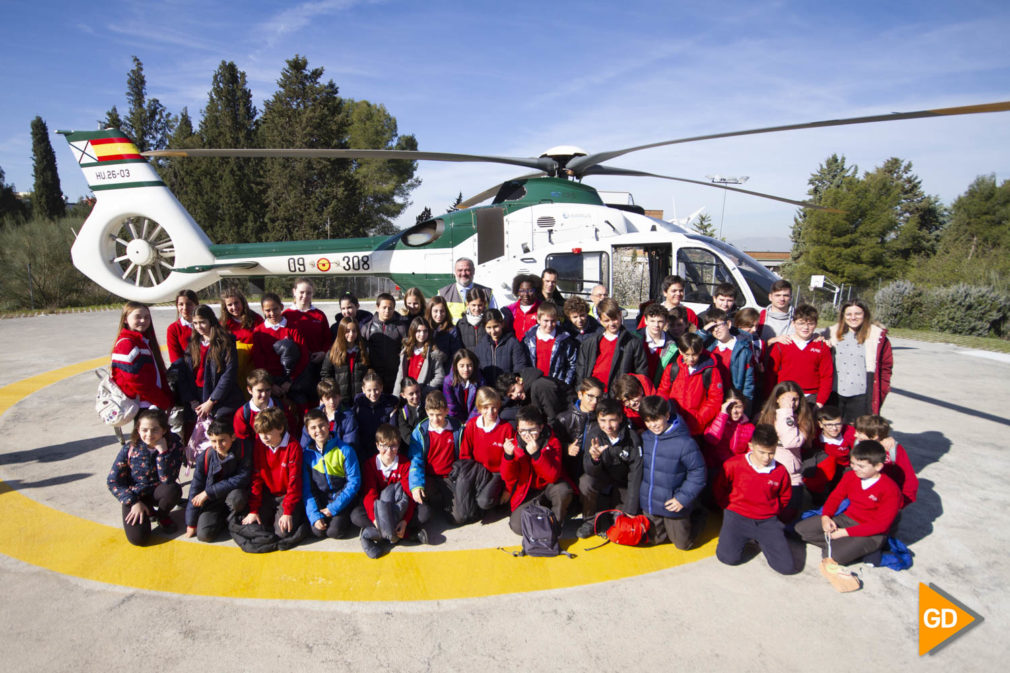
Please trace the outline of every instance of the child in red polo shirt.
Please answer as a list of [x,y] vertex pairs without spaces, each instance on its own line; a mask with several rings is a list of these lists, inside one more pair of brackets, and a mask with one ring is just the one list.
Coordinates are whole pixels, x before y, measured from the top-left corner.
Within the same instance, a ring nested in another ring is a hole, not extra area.
[[804,303],[795,309],[793,323],[794,334],[775,337],[769,341],[769,355],[772,371],[766,386],[783,381],[793,381],[799,384],[807,398],[807,402],[816,403],[818,408],[826,404],[831,393],[834,369],[830,346],[823,340],[813,340],[819,317],[817,309]]
[[424,403],[426,418],[420,422],[412,432],[409,453],[411,464],[409,475],[409,491],[414,502],[419,505],[418,520],[422,527],[418,532],[422,542],[427,542],[427,533],[423,526],[431,519],[437,508],[447,512],[453,508],[454,496],[450,476],[459,457],[461,427],[458,421],[448,415],[448,407],[445,397],[438,391],[430,391],[426,397]]
[[[389,551],[391,547],[407,536],[415,509],[415,503],[409,495],[408,477],[411,461],[399,451],[400,444],[397,431],[391,424],[381,424],[376,431],[374,439],[378,454],[366,460],[362,468],[363,478],[362,504],[357,506],[351,514],[352,521],[362,529],[360,539],[364,552],[369,558],[376,559]],[[427,537],[418,535],[422,542],[427,542]]]
[[501,397],[495,389],[483,386],[477,393],[476,404],[479,415],[469,420],[463,430],[460,444],[459,457],[461,462],[460,473],[467,476],[458,480],[453,509],[453,515],[458,523],[463,523],[483,511],[488,511],[500,504],[504,485],[500,474],[505,442],[514,439],[515,433],[511,424],[500,419],[499,414],[502,404]]
[[508,439],[504,442],[501,475],[510,496],[511,514],[509,521],[510,528],[518,535],[522,534],[521,525],[522,511],[534,501],[551,509],[559,523],[563,520],[575,491],[565,476],[561,464],[561,450],[559,442],[546,424],[546,420],[540,410],[530,405],[520,409],[517,416],[517,440]]

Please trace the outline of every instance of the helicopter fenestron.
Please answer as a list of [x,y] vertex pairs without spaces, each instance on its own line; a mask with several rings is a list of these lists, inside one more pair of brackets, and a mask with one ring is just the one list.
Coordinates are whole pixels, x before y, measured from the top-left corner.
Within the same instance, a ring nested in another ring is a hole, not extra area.
[[[738,288],[738,305],[760,305],[776,276],[733,246],[692,232],[681,226],[648,216],[637,205],[605,204],[596,190],[580,180],[591,175],[642,176],[704,185],[806,207],[814,204],[728,186],[604,165],[604,161],[645,149],[708,139],[831,126],[1010,110],[1008,102],[804,123],[684,138],[592,154],[572,145],[552,148],[538,157],[508,157],[398,150],[326,149],[165,150],[141,153],[119,129],[63,132],[96,198],[95,207],[79,232],[71,252],[75,266],[102,287],[121,297],[148,303],[171,300],[180,289],[202,289],[223,278],[271,275],[372,275],[388,277],[402,287],[417,286],[429,295],[452,281],[453,260],[464,256],[476,261],[477,279],[508,298],[515,274],[557,268],[561,291],[587,295],[592,287],[602,283],[622,305],[633,306],[657,294],[662,277],[675,272],[686,279],[686,302],[706,306],[717,283],[730,282]],[[457,210],[427,220],[389,237],[224,244],[213,243],[162,181],[146,156],[223,156],[425,160],[500,163],[534,169],[533,173],[509,180],[467,200]],[[474,205],[493,197],[490,205]]]

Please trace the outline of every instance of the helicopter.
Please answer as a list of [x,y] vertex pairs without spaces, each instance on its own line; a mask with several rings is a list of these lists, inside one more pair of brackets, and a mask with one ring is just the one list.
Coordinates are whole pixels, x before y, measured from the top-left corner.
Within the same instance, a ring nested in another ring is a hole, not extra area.
[[[595,153],[568,144],[550,148],[537,157],[512,157],[397,150],[343,149],[222,149],[158,150],[141,153],[120,130],[62,131],[97,201],[79,232],[71,250],[73,262],[82,273],[113,294],[144,303],[171,301],[181,289],[199,290],[225,278],[272,275],[368,275],[388,277],[401,287],[418,287],[429,296],[454,281],[453,262],[462,256],[475,261],[476,279],[510,301],[512,277],[550,267],[558,271],[559,288],[566,293],[585,296],[599,283],[623,306],[635,306],[659,295],[663,277],[674,273],[686,279],[685,302],[694,309],[707,307],[717,284],[730,283],[737,289],[737,306],[762,306],[777,276],[733,245],[695,233],[679,224],[648,216],[641,207],[627,203],[605,203],[598,191],[581,180],[592,175],[647,177],[703,185],[814,209],[823,206],[731,186],[604,165],[613,158],[651,148],[735,136],[930,117],[1009,111],[1010,101],[985,104],[820,121],[688,137]],[[536,171],[506,181],[460,203],[454,211],[430,218],[389,237],[214,244],[161,180],[147,157],[200,157],[204,156],[423,160],[496,163],[524,167]]]

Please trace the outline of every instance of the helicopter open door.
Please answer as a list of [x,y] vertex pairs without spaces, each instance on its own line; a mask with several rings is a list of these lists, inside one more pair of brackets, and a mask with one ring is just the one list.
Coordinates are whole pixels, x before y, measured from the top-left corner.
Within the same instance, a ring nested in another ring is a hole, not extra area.
[[672,243],[661,244],[613,246],[613,282],[609,293],[621,306],[636,307],[653,298],[661,296],[662,279],[671,273]]

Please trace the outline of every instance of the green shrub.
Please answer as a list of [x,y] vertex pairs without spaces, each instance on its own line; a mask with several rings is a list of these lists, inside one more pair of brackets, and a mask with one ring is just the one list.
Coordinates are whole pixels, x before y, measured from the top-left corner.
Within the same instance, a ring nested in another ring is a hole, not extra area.
[[888,327],[919,328],[924,327],[926,323],[922,320],[923,298],[923,292],[909,281],[903,280],[899,280],[889,283],[875,293],[873,318]]
[[822,302],[818,307],[820,321],[824,322],[825,321],[836,322],[838,317],[838,310],[832,302]]
[[80,218],[62,218],[56,221],[34,219],[23,223],[10,225],[0,229],[0,264],[5,271],[0,277],[0,310],[45,309],[102,304],[117,301],[112,295],[88,279],[73,266],[69,251],[75,237],[71,227],[80,227]]
[[999,336],[1004,333],[1010,313],[1010,296],[990,286],[978,286],[961,283],[949,287],[931,289],[927,294],[925,314],[932,329],[953,334],[984,337],[989,336]]

